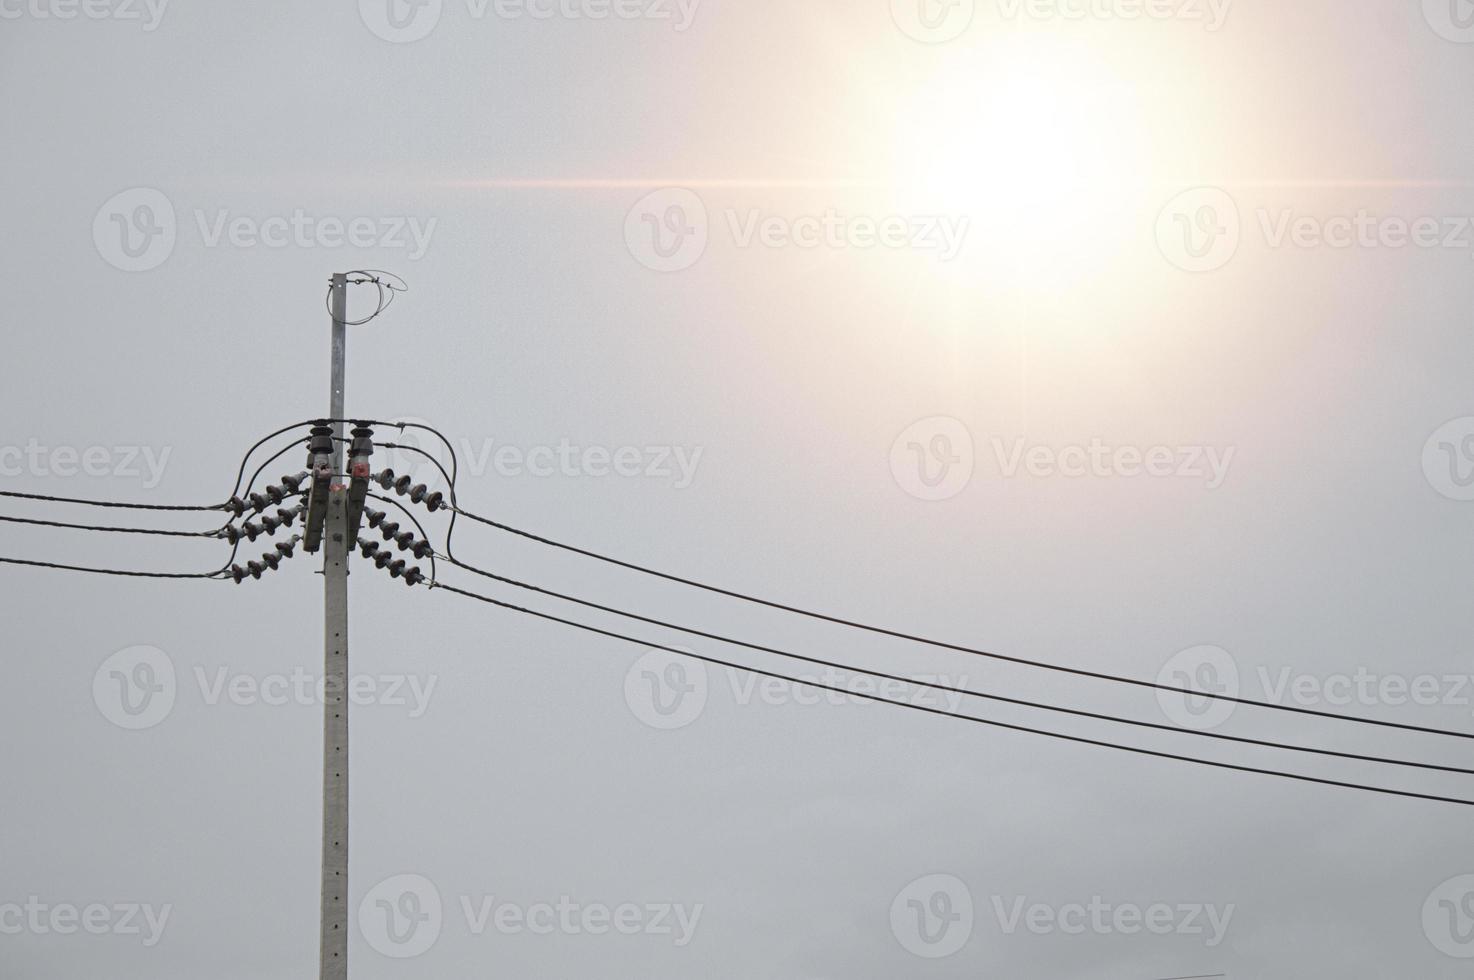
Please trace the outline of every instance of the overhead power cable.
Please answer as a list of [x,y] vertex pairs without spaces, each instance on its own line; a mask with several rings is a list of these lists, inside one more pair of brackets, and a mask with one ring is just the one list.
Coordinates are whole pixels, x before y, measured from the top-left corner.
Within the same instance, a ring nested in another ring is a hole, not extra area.
[[[810,610],[680,576],[545,537],[459,508],[453,482],[450,489],[453,514],[538,543],[643,574],[747,602],[850,628],[946,650],[1069,675],[1182,695],[1186,694],[1211,700],[1377,727],[1474,741],[1474,733],[1423,726],[1283,704],[1237,695],[1179,687],[1152,681],[1003,654],[864,623]],[[452,460],[452,480],[458,471],[455,449],[446,436],[430,426],[420,423],[400,423],[431,432],[446,445]],[[432,455],[415,447],[398,447],[423,454],[433,460]],[[447,551],[451,533],[447,531]]]
[[182,537],[198,537],[205,538],[217,536],[219,529],[204,531],[188,531],[85,525],[36,519],[20,518],[0,515],[0,522],[23,524],[84,531]]
[[[1226,770],[1242,772],[1383,795],[1474,807],[1474,800],[1413,792],[1199,758],[1003,722],[955,712],[909,701],[898,701],[876,694],[848,689],[655,643],[550,614],[530,609],[441,583],[435,583],[434,588],[543,620],[650,649],[656,649],[711,665],[876,702],[907,708],[929,714],[962,720],[990,727],[1134,754]],[[916,681],[918,687],[930,686]]]
[[461,569],[513,587],[662,628],[840,671],[855,673],[985,700],[1083,718],[1228,742],[1378,764],[1474,776],[1474,769],[1346,752],[1180,727],[1006,696],[943,683],[926,682],[869,668],[863,668],[741,640],[641,615],[523,582],[478,568],[447,555],[446,560]]
[[169,579],[209,579],[221,575],[221,570],[199,573],[172,573],[124,570],[78,566],[40,561],[0,557],[0,563],[28,566],[115,576]]

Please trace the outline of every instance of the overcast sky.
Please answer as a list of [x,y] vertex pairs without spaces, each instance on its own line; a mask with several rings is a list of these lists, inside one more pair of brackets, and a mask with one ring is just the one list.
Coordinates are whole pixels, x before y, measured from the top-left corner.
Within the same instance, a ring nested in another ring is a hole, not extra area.
[[[1068,0],[1060,1],[333,0],[330,4],[0,0],[0,282],[5,296],[0,489],[154,503],[219,503],[251,442],[327,409],[326,279],[336,270],[390,269],[410,285],[381,317],[349,331],[349,414],[434,423],[460,453],[462,507],[524,529],[735,590],[1024,658],[1428,727],[1474,732],[1469,630],[1474,492],[1474,121],[1474,9],[1464,0]],[[352,975],[358,978],[553,977],[1032,978],[1102,980],[1466,977],[1474,954],[1474,813],[1466,807],[1357,792],[1120,753],[772,683],[400,583],[359,560],[352,581]],[[26,980],[287,980],[317,971],[322,710],[311,688],[322,669],[320,561],[300,555],[258,582],[144,581],[0,565],[7,638],[0,701],[0,975]],[[1467,741],[1244,707],[1235,710],[886,639],[662,582],[462,521],[454,539],[461,560],[635,612],[858,666],[1179,727],[1473,768]],[[1474,800],[1474,777],[1353,763],[900,688],[885,695],[1004,722],[1226,762]],[[0,556],[129,569],[211,571],[227,560],[223,543],[3,525]],[[654,642],[810,678],[816,668],[519,593],[441,564],[441,580]],[[221,516],[101,511],[10,499],[6,516],[205,530]],[[372,289],[358,287],[349,314],[372,313]],[[294,449],[266,477],[299,469]]]

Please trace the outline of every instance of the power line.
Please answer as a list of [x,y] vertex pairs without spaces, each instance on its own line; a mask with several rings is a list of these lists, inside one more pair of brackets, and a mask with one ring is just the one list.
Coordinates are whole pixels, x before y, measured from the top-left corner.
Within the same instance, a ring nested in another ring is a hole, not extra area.
[[186,531],[85,525],[36,519],[20,518],[0,515],[0,522],[23,524],[84,531],[182,537],[196,537],[208,538],[218,535],[218,529],[206,531]]
[[210,579],[221,575],[221,570],[202,573],[170,573],[124,570],[78,566],[40,561],[0,557],[0,563],[10,564],[115,576],[154,578],[165,579]]
[[172,505],[146,504],[95,500],[9,491],[0,491],[0,496],[49,502],[74,504],[106,508],[120,508],[157,511],[188,512],[214,511],[223,509],[222,505]]
[[996,702],[1107,722],[1255,746],[1372,763],[1474,776],[1474,769],[1359,754],[1192,729],[1027,700],[940,683],[925,682],[868,668],[863,668],[736,639],[633,613],[509,578],[470,565],[447,554],[446,559],[457,567],[507,585],[636,621],[712,640],[833,669],[870,676]]
[[842,688],[651,642],[550,614],[529,609],[442,583],[438,583],[433,587],[508,610],[594,634],[734,670],[856,697],[1001,729],[1135,754],[1221,769],[1274,777],[1377,794],[1474,807],[1474,800],[1411,792],[1197,758],[987,719],[905,701],[897,701],[874,694]]
[[[1474,733],[1463,732],[1383,720],[1182,687],[993,652],[854,621],[763,598],[676,575],[555,540],[463,510],[457,504],[453,482],[450,487],[451,513],[529,540],[643,574],[747,602],[846,627],[960,653],[1091,679],[1266,709],[1391,729],[1470,740],[1474,740]],[[401,423],[431,432],[446,445],[452,458],[453,473],[459,471],[454,446],[442,433],[430,426],[419,423]],[[420,453],[434,461],[444,475],[444,469],[432,455],[415,447],[396,447]],[[447,549],[449,553],[450,531],[447,531]]]

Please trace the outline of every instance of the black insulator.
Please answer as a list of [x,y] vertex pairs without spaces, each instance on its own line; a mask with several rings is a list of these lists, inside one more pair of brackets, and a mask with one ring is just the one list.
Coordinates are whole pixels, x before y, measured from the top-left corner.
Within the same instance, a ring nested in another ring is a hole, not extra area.
[[383,489],[390,489],[393,484],[395,479],[395,475],[392,468],[386,468],[377,475],[376,480]]
[[271,515],[264,515],[260,521],[267,534],[274,535],[283,523],[280,519]]
[[277,551],[283,556],[289,558],[294,556],[295,546],[300,540],[300,536],[295,536],[291,539],[277,544]]
[[261,562],[255,561],[249,561],[247,564],[247,569],[253,578],[259,580],[266,568]]
[[406,566],[406,562],[402,559],[396,560],[389,564],[388,569],[392,578],[398,578],[404,573]]
[[290,527],[301,512],[301,507],[288,508],[277,509],[276,519],[281,526]]
[[310,476],[309,471],[302,471],[294,475],[282,476],[280,483],[290,491],[294,493],[298,492],[303,484]]
[[313,426],[309,443],[309,453],[314,456],[323,455],[331,455],[333,451],[333,441],[334,431],[332,427],[325,424]]
[[226,505],[225,509],[230,512],[236,517],[242,516],[247,508],[248,505],[238,496],[233,496]]
[[371,558],[379,551],[380,545],[376,542],[360,537],[359,542],[361,552],[364,558]]
[[279,568],[282,558],[278,553],[267,553],[262,555],[262,560],[273,572]]
[[385,512],[378,511],[370,509],[366,509],[364,513],[368,521],[369,527],[376,528],[382,523],[387,516]]
[[273,502],[263,495],[258,493],[251,493],[249,497],[250,504],[256,513],[260,513],[266,510]]
[[394,536],[394,540],[400,550],[405,551],[412,547],[416,540],[414,534],[409,531],[404,531]]
[[412,567],[405,571],[404,577],[407,586],[413,586],[418,584],[424,580],[424,576],[420,569],[417,567]]
[[373,454],[373,444],[372,439],[373,429],[360,426],[352,430],[352,439],[349,452],[351,457],[365,461]]
[[413,555],[418,559],[423,559],[428,557],[433,554],[433,548],[427,541],[421,540],[414,543],[412,551]]
[[394,484],[394,489],[397,494],[402,495],[406,494],[410,490],[412,483],[412,479],[409,475],[405,475],[398,478]]
[[379,530],[386,541],[391,539],[399,533],[399,526],[397,522],[385,521],[379,526]]
[[427,495],[424,500],[425,505],[429,511],[434,512],[438,511],[444,504],[444,496],[442,492],[437,491]]
[[266,488],[265,494],[272,504],[280,505],[286,497],[285,493],[281,487],[273,485]]
[[413,487],[408,494],[413,503],[418,504],[424,499],[428,492],[428,487],[424,484],[418,484]]
[[241,530],[244,535],[249,541],[254,542],[259,535],[264,531],[260,526],[249,521],[242,525]]
[[385,551],[381,551],[376,553],[373,559],[377,567],[381,569],[385,568],[392,561],[392,553]]
[[230,575],[234,582],[239,585],[247,575],[247,571],[238,564],[232,564]]

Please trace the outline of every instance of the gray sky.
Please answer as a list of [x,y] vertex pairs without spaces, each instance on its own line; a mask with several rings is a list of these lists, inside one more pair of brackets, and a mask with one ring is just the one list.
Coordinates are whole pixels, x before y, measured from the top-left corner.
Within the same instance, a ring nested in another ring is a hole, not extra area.
[[[40,493],[166,503],[223,500],[245,448],[270,430],[326,409],[326,277],[353,267],[393,270],[411,289],[349,339],[349,413],[435,423],[461,452],[461,504],[511,524],[734,589],[1019,656],[1154,680],[1186,677],[1262,699],[1449,729],[1474,730],[1468,646],[1474,351],[1474,136],[1464,96],[1474,77],[1474,12],[1464,0],[958,3],[529,0],[226,5],[0,0],[0,117],[6,353],[0,486]],[[356,978],[532,976],[882,978],[1465,977],[1474,953],[1474,822],[1464,810],[1144,758],[761,683],[389,580],[362,562],[352,578],[353,743],[352,972]],[[145,582],[3,566],[7,642],[0,834],[0,975],[28,980],[312,977],[317,963],[321,708],[302,684],[322,670],[320,582],[301,556],[258,583]],[[599,601],[846,663],[1166,723],[1467,767],[1464,743],[1241,707],[1224,719],[1173,698],[881,639],[663,583],[462,523],[460,558]],[[962,709],[1010,723],[1337,779],[1474,799],[1470,780],[1262,750],[977,702]],[[225,561],[221,544],[6,526],[0,556],[201,572]],[[659,642],[813,677],[813,668],[532,599],[444,568],[443,580]],[[8,515],[202,529],[214,522],[9,501]]]

